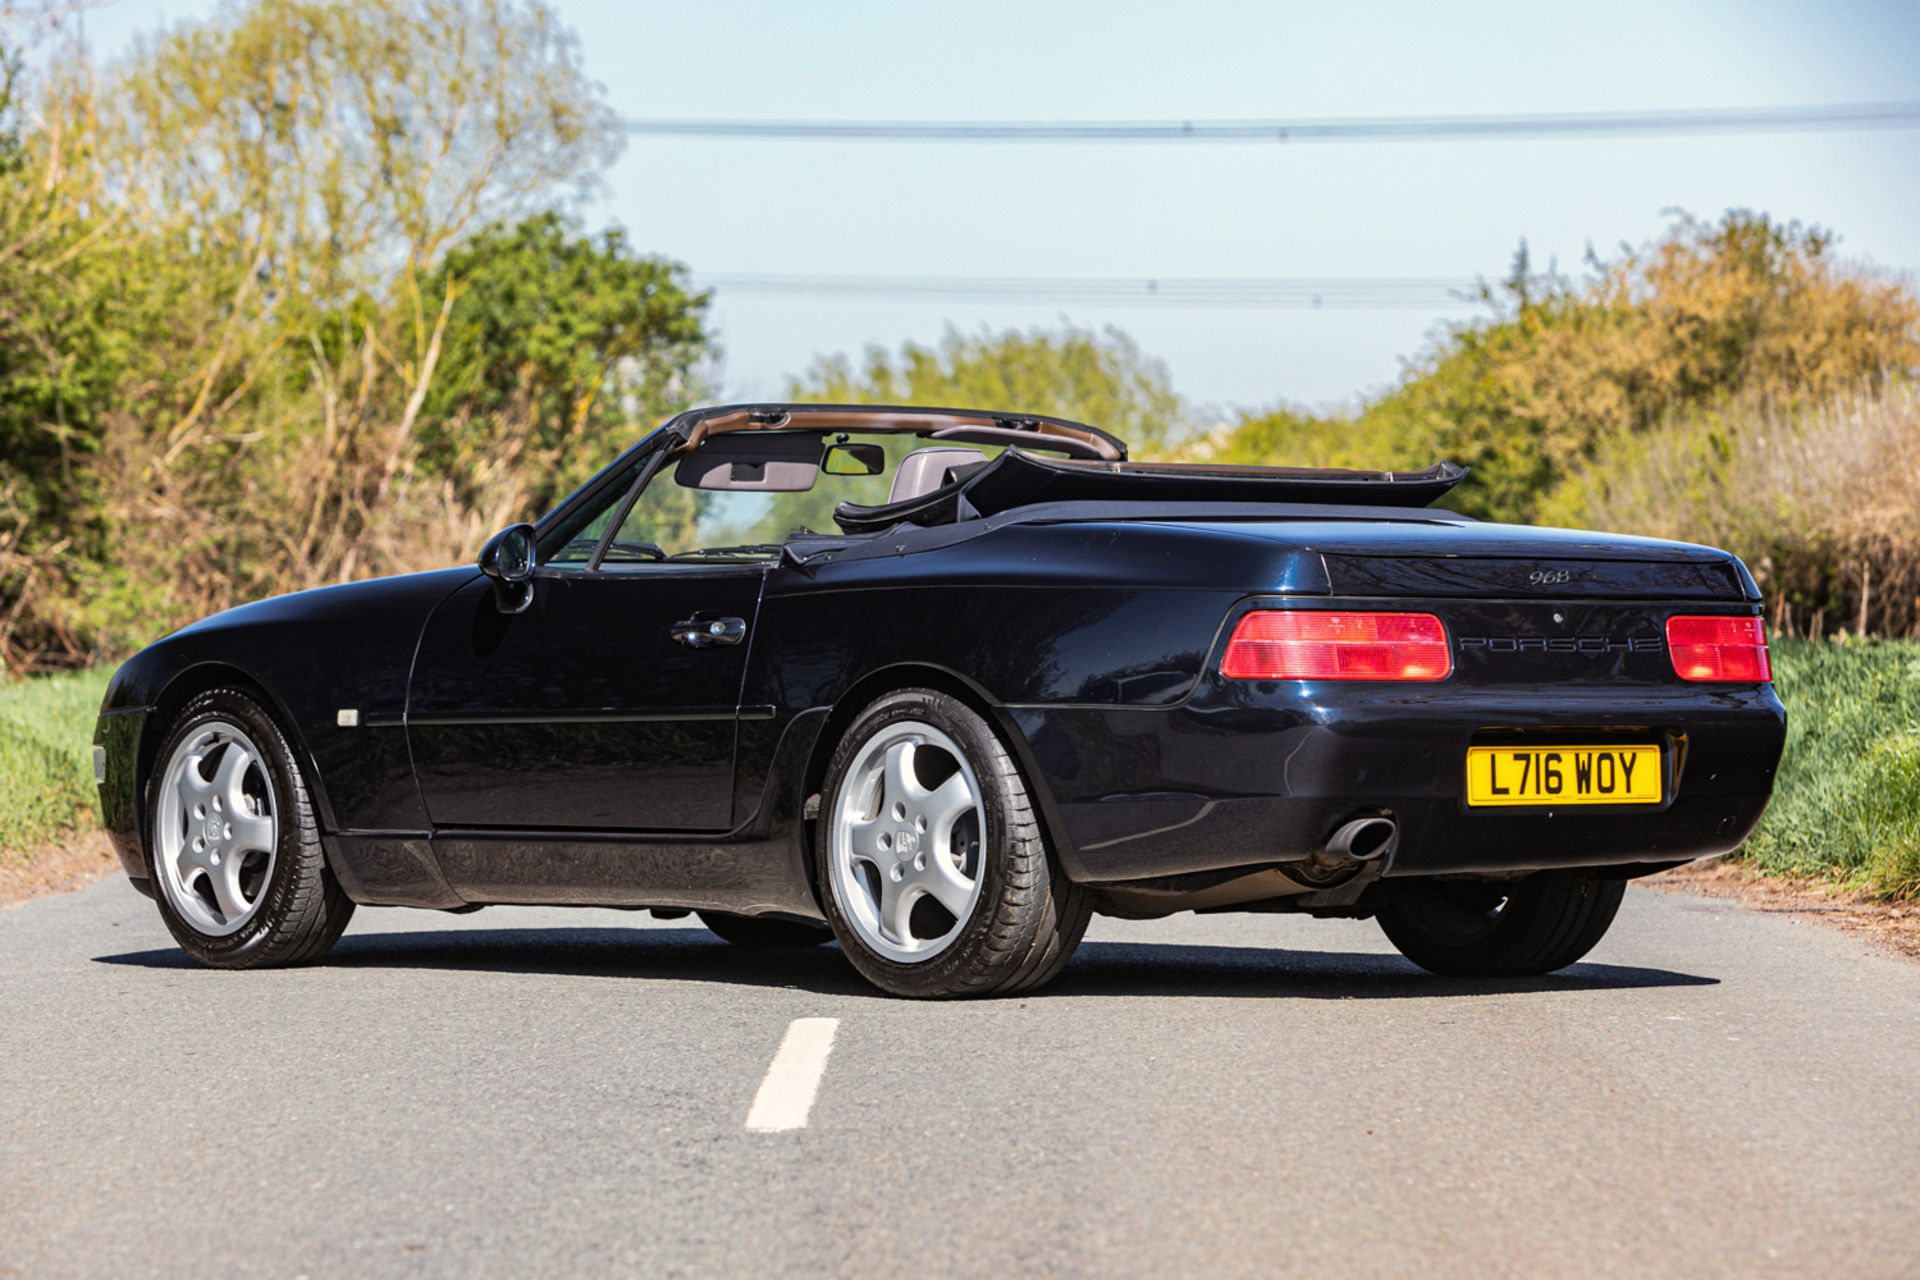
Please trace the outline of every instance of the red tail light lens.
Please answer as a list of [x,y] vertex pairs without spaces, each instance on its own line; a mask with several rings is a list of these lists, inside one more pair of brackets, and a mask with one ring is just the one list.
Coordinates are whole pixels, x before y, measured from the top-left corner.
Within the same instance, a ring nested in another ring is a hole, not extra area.
[[1684,680],[1706,682],[1765,682],[1771,679],[1770,660],[1761,619],[1754,617],[1720,616],[1673,616],[1666,621],[1666,638],[1673,669]]
[[1309,680],[1436,681],[1451,674],[1451,654],[1445,626],[1432,614],[1288,610],[1249,612],[1240,619],[1229,641],[1221,665],[1221,674],[1232,679]]

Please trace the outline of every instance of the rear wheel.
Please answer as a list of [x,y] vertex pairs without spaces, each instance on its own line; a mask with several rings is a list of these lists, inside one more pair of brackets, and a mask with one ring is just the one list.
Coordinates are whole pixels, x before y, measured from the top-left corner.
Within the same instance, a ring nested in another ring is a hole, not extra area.
[[833,934],[825,927],[783,920],[730,915],[705,911],[697,913],[702,923],[712,932],[727,942],[744,947],[758,949],[780,949],[813,947],[830,940]]
[[819,891],[830,924],[850,962],[874,984],[894,994],[930,998],[1009,993],[1035,988],[1059,973],[1086,930],[1091,897],[1068,881],[1051,861],[1031,793],[1013,757],[988,723],[952,696],[921,688],[886,695],[864,710],[849,728],[829,764],[817,840]]
[[1377,917],[1385,933],[1402,954],[1428,971],[1449,976],[1512,976],[1547,973],[1575,963],[1596,945],[1612,922],[1624,895],[1625,881],[1596,879],[1588,870],[1540,872],[1517,881],[1438,880],[1401,882],[1382,906]]
[[212,967],[243,968],[298,964],[317,959],[338,939],[354,909],[327,865],[305,781],[285,737],[259,702],[237,689],[220,689],[197,695],[183,708],[156,757],[158,769],[149,791],[149,860],[157,904],[171,933],[190,957]]

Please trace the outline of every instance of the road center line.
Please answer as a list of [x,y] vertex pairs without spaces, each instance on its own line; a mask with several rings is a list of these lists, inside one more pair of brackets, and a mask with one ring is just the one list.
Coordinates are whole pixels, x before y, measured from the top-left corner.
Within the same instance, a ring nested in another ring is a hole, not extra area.
[[757,1132],[781,1132],[805,1127],[830,1053],[839,1020],[835,1018],[800,1018],[791,1022],[756,1095],[746,1121],[747,1130]]

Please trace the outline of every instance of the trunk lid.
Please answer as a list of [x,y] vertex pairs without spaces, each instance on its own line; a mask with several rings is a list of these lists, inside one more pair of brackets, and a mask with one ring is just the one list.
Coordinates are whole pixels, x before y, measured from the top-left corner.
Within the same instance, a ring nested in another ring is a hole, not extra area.
[[1409,513],[1404,518],[1204,522],[1212,529],[1265,539],[1321,556],[1333,596],[1424,597],[1494,600],[1685,600],[1739,602],[1758,600],[1758,591],[1736,557],[1715,548],[1665,540],[1560,529],[1478,523],[1436,511],[1424,517]]
[[1488,600],[1557,599],[1746,601],[1751,583],[1737,559],[1724,551],[1689,544],[1567,530],[1461,524],[1442,529],[1405,525],[1314,538],[1335,595],[1456,597]]
[[1740,572],[1733,562],[1530,557],[1414,557],[1326,555],[1324,559],[1333,593],[1340,596],[1431,597],[1490,599],[1532,598],[1745,601],[1746,595]]

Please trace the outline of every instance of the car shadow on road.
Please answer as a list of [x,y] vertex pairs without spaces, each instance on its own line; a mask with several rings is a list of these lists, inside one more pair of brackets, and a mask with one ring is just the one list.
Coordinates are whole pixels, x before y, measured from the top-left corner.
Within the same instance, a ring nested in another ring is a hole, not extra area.
[[1248,996],[1337,999],[1404,999],[1518,993],[1717,985],[1720,979],[1657,968],[1583,962],[1549,975],[1498,979],[1458,979],[1431,975],[1396,954],[1164,943],[1100,942],[1085,944],[1048,993],[1081,996],[1116,995]]
[[[1427,974],[1397,955],[1157,942],[1087,942],[1056,982],[1026,998],[1158,996],[1323,999],[1398,999],[1715,985],[1719,979],[1650,967],[1581,963],[1551,975],[1506,979],[1448,979]],[[358,969],[417,969],[675,980],[795,988],[826,994],[880,996],[853,972],[833,945],[801,951],[754,951],[727,944],[698,929],[594,928],[476,929],[349,934],[327,956],[324,967]],[[170,969],[195,967],[179,950],[164,949],[95,957],[98,963]]]

